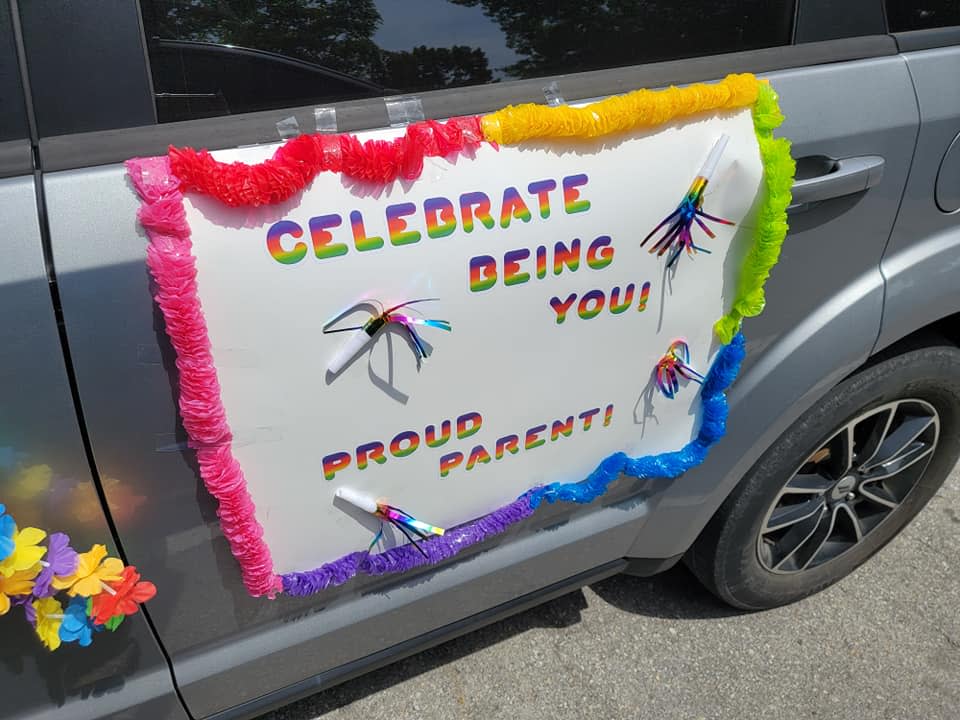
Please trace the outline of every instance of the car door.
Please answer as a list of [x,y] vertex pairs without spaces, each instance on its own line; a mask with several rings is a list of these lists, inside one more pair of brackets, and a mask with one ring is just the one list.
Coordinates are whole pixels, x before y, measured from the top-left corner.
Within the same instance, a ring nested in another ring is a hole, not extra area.
[[[91,3],[36,0],[19,8],[34,99],[52,256],[81,411],[92,454],[124,548],[160,589],[148,613],[170,659],[182,698],[193,716],[261,711],[494,618],[526,601],[620,570],[625,556],[661,562],[683,553],[740,475],[775,437],[826,389],[869,356],[879,332],[884,299],[880,262],[909,170],[919,120],[910,75],[893,39],[884,34],[880,2],[853,3],[824,22],[825,3],[791,1],[717,3],[691,14],[687,3],[611,3],[588,12],[567,3],[537,7],[560,33],[544,40],[531,30],[525,3],[479,1],[331,4],[377,15],[336,21],[365,23],[360,44],[340,42],[351,35],[322,9],[306,2],[291,15],[272,15],[268,4],[241,3],[224,14],[220,3]],[[641,483],[584,509],[553,506],[513,533],[446,564],[411,576],[361,580],[306,600],[249,598],[218,525],[215,504],[203,488],[176,411],[176,369],[144,268],[145,242],[135,222],[137,203],[120,163],[128,157],[163,154],[168,144],[218,148],[277,141],[277,123],[294,116],[303,132],[315,128],[314,106],[335,104],[341,132],[389,125],[383,93],[416,92],[426,118],[485,112],[513,103],[544,100],[543,89],[553,78],[568,102],[634,89],[714,79],[739,70],[761,73],[775,85],[788,118],[781,131],[793,140],[808,198],[790,214],[793,229],[768,288],[770,311],[746,324],[751,359],[732,396],[731,433],[705,465],[675,484]],[[192,65],[212,56],[229,69],[228,45],[244,45],[257,54],[289,55],[317,82],[235,87]],[[321,40],[306,69],[291,36],[299,33]],[[832,182],[840,161],[850,159],[844,170],[872,186]],[[862,158],[882,158],[882,181],[872,174]],[[275,105],[269,101],[272,85],[284,85]]]
[[[61,343],[56,287],[48,274],[49,248],[44,242],[31,136],[21,84],[14,29],[8,1],[0,1],[0,169],[0,212],[4,230],[0,271],[0,502],[21,528],[33,526],[49,532],[65,532],[82,552],[94,543],[106,543],[114,554],[117,547],[95,483],[74,405],[72,382]],[[175,694],[169,667],[144,616],[131,617],[113,636],[79,652],[67,646],[56,652],[47,651],[25,617],[24,607],[14,606],[0,620],[3,626],[0,644],[0,683],[4,718],[96,718],[132,716],[180,719],[186,717]]]
[[[960,89],[952,79],[960,69],[960,7],[956,3],[917,1],[903,3],[887,2],[890,25],[915,85],[920,114],[920,124],[913,166],[896,224],[882,263],[887,289],[883,326],[879,342],[882,348],[894,342],[921,317],[940,319],[955,315],[960,309],[956,271],[960,255]],[[937,330],[957,338],[954,321],[940,325]]]

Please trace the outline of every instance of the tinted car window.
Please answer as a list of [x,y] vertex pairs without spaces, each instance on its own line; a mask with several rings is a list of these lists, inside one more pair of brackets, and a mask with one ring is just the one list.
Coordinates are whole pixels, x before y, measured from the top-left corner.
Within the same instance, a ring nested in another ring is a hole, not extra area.
[[12,28],[10,9],[8,0],[0,0],[0,142],[27,137],[26,118]]
[[887,0],[886,8],[890,31],[897,32],[935,28],[956,25],[960,25],[960,0]]
[[571,0],[243,0],[140,0],[160,120],[165,121],[464,86],[790,44],[794,0],[717,0],[711,4],[680,0],[613,0],[601,4]]

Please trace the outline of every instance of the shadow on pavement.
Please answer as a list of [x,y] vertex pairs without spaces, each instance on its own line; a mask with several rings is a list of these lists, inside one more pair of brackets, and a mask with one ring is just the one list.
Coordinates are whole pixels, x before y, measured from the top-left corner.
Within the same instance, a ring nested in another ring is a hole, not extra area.
[[723,603],[706,590],[682,563],[669,570],[653,577],[633,577],[625,575],[617,575],[592,585],[591,589],[604,601],[622,611],[657,618],[694,620],[723,618],[741,614],[737,610]]
[[[271,714],[262,716],[259,720],[305,720],[323,715],[422,674],[490,647],[532,629],[541,628],[565,629],[581,622],[581,613],[587,606],[587,599],[581,589],[480,629],[282,708]],[[651,617],[694,620],[720,618],[736,615],[737,611],[723,604],[706,591],[686,568],[681,565],[657,576],[646,578],[617,575],[590,586],[591,590],[604,601],[622,611]]]

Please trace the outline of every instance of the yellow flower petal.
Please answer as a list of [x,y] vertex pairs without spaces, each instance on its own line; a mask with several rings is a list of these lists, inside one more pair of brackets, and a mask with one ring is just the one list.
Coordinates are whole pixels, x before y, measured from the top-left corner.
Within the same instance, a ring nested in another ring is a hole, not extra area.
[[36,564],[15,574],[19,578],[22,580],[26,580],[33,581],[39,574],[43,567],[41,563],[37,562]]
[[15,573],[11,577],[0,579],[0,593],[11,595],[21,595],[28,594],[32,591],[34,584],[33,580],[39,572],[39,566]]
[[102,590],[100,578],[93,574],[77,580],[68,591],[68,595],[72,597],[76,596],[89,597],[99,594]]
[[51,582],[52,587],[58,590],[62,590],[70,587],[74,583],[76,579],[74,575],[69,576],[54,576]]
[[110,557],[104,561],[96,573],[102,581],[118,581],[122,579],[122,575],[124,564],[121,559]]
[[49,650],[53,651],[59,648],[61,641],[59,633],[60,621],[50,621],[49,625],[53,625],[53,627],[49,627],[38,625],[36,631],[43,643]]
[[18,536],[18,542],[21,542],[27,545],[36,545],[46,538],[46,532],[38,528],[30,527],[26,527],[19,531]]
[[36,612],[36,632],[46,647],[51,650],[56,650],[61,644],[59,633],[62,618],[49,616],[54,615],[62,615],[63,609],[61,603],[54,598],[43,598],[32,603],[33,607]]
[[82,577],[89,575],[98,567],[100,563],[107,554],[106,546],[100,544],[95,544],[88,552],[79,554],[77,570],[75,572],[76,575]]
[[116,558],[106,558],[107,551],[104,545],[98,544],[92,547],[90,551],[79,554],[78,567],[74,574],[64,577],[54,577],[52,585],[58,589],[68,589],[69,596],[77,596],[88,597],[99,594],[102,589],[102,582],[119,580],[122,578],[123,562]]
[[8,577],[0,576],[0,616],[9,611],[10,607],[10,603],[9,596],[24,595],[29,594],[33,589],[34,583],[33,579],[39,571],[39,566],[15,573],[13,573]]
[[57,589],[65,589],[69,588],[79,581],[93,573],[107,553],[106,547],[101,544],[95,544],[88,552],[78,554],[78,563],[75,572],[69,576],[55,577],[52,582],[53,587]]
[[17,548],[14,553],[16,557],[14,564],[14,569],[16,573],[30,568],[38,564],[46,552],[46,548],[39,546],[29,546],[22,548]]
[[15,573],[32,567],[37,564],[46,552],[46,548],[38,545],[46,536],[45,532],[37,528],[28,527],[16,532],[13,537],[15,547],[12,553],[0,563],[0,576],[9,577]]
[[80,554],[80,561],[77,565],[77,575],[82,577],[92,574],[100,565],[100,561],[104,559],[107,555],[107,547],[98,543],[91,548],[86,552]]

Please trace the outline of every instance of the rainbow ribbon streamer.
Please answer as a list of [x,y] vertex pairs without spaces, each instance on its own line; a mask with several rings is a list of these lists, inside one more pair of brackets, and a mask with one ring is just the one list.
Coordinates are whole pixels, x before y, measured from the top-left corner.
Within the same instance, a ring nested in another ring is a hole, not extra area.
[[[428,319],[401,314],[394,314],[396,310],[418,303],[438,300],[438,298],[424,298],[404,302],[382,310],[380,314],[372,316],[364,325],[332,329],[324,327],[324,334],[352,331],[357,332],[339,351],[331,362],[328,368],[332,373],[338,373],[375,337],[378,332],[389,324],[394,323],[404,328],[409,337],[417,359],[418,368],[424,358],[429,357],[431,350],[415,330],[416,325],[432,327],[447,331],[452,331],[452,325],[446,320]],[[383,304],[376,300],[370,301],[383,308]]]
[[673,399],[679,390],[681,378],[702,384],[706,378],[689,366],[690,358],[690,352],[687,343],[682,340],[675,340],[669,347],[667,352],[661,357],[656,366],[655,372],[656,382],[659,389],[668,399]]
[[[393,314],[389,311],[383,316],[386,322],[398,323],[405,328],[413,344],[418,361],[426,357],[429,357],[430,351],[429,347],[425,345],[413,326],[418,325],[432,327],[447,331],[452,331],[452,326],[448,321],[444,320],[428,319],[404,315]],[[375,318],[367,322],[372,322]],[[399,306],[392,309],[398,309]]]
[[444,529],[416,519],[408,513],[396,507],[351,489],[342,487],[337,489],[335,495],[348,503],[381,519],[380,528],[370,543],[368,552],[373,549],[380,540],[383,534],[383,521],[388,522],[398,529],[421,554],[427,557],[426,553],[420,545],[417,539],[426,540],[429,535],[441,536],[445,533]]
[[729,140],[729,136],[723,134],[716,142],[702,168],[691,184],[686,194],[676,209],[659,223],[645,238],[641,243],[641,248],[666,225],[667,227],[663,234],[649,250],[651,254],[655,252],[659,258],[673,247],[673,252],[667,264],[668,269],[675,264],[684,249],[691,258],[698,250],[710,254],[710,251],[695,244],[692,233],[692,226],[695,221],[712,240],[717,236],[701,218],[727,225],[734,225],[734,222],[705,213],[702,209],[706,189],[709,181]]
[[[422,521],[418,520],[399,508],[377,501],[377,516],[389,522],[400,530],[417,550],[426,557],[426,553],[413,536],[407,530],[411,531],[422,540],[427,539],[429,535],[443,536],[445,530]],[[381,528],[370,544],[368,550],[374,547],[382,535],[382,524]]]

